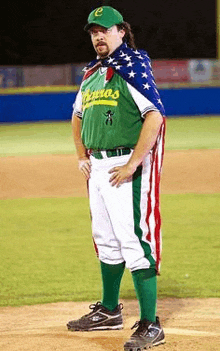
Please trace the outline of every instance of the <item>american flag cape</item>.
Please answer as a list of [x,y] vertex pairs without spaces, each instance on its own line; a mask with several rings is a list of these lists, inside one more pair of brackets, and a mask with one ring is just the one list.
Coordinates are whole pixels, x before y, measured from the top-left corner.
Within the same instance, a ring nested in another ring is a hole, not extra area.
[[150,101],[154,104],[154,105],[160,112],[165,117],[165,110],[158,91],[156,85],[152,70],[151,62],[149,57],[146,51],[142,50],[135,50],[131,48],[125,43],[124,43],[116,49],[110,56],[105,59],[97,59],[90,62],[84,69],[85,73],[84,80],[96,71],[100,65],[100,64],[104,67],[110,67],[113,69],[108,72],[109,80],[115,72],[121,76],[121,77],[135,88]]
[[[84,80],[94,73],[100,66],[109,67],[106,77],[107,81],[111,79],[115,72],[120,75],[123,79],[129,83],[154,104],[155,107],[159,110],[163,117],[165,117],[165,110],[156,86],[154,78],[150,59],[146,51],[142,50],[134,50],[129,47],[124,42],[117,50],[104,60],[97,59],[92,61],[86,66],[85,71]],[[157,274],[160,274],[161,253],[162,249],[161,225],[161,221],[159,199],[159,190],[161,171],[163,161],[164,149],[165,122],[165,118],[162,124],[155,144],[151,151],[151,165],[149,181],[149,190],[147,194],[147,202],[146,223],[149,230],[146,236],[146,240],[152,243],[155,248],[155,257]]]

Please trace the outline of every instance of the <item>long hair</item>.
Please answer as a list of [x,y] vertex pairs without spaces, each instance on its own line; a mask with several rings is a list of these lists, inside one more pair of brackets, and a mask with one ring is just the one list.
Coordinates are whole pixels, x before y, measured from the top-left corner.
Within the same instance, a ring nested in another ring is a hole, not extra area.
[[128,22],[124,22],[118,25],[117,24],[118,30],[125,30],[125,35],[123,39],[124,43],[126,40],[127,45],[135,50],[137,49],[135,42],[134,35],[131,28],[130,24]]

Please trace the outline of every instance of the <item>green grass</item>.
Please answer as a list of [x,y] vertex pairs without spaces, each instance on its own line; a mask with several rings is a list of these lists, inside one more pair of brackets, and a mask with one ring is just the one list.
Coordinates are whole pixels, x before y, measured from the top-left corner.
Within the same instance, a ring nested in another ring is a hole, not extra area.
[[[0,306],[13,306],[61,301],[75,301],[84,300],[95,301],[101,298],[101,281],[99,269],[99,262],[94,253],[91,236],[88,200],[84,198],[67,198],[63,199],[26,199],[4,200],[0,201],[1,214],[0,251],[0,281],[1,287]],[[163,255],[161,275],[158,280],[158,297],[220,297],[220,280],[218,279],[220,266],[218,258],[220,245],[219,240],[219,227],[220,223],[219,206],[220,194],[208,195],[190,194],[182,195],[162,195],[163,234]],[[126,271],[121,288],[121,298],[135,298],[130,272]]]
[[187,118],[176,118],[168,119],[167,122],[166,143],[165,144],[167,150],[173,150],[196,149],[216,149],[220,148],[220,141],[219,137],[220,131],[220,117],[203,117],[201,118],[189,117]]
[[[20,124],[2,124],[0,127],[0,137],[1,141],[0,156],[15,156],[41,154],[66,154],[75,152],[75,149],[72,137],[71,124],[70,122],[56,122]],[[195,118],[191,117],[189,118],[171,118],[167,120],[166,144],[165,145],[167,150],[200,149],[215,149],[220,147],[219,137],[220,127],[220,117],[209,117]]]
[[32,123],[22,124],[24,123],[8,125],[10,124],[4,124],[0,126],[0,138],[1,140],[0,157],[7,156],[21,156],[26,155],[49,154],[71,154],[75,152],[75,149],[72,135],[71,122],[62,122]]
[[[88,199],[84,198],[74,198],[54,199],[24,199],[0,200],[0,221],[1,225],[0,236],[0,306],[13,306],[61,301],[83,300],[96,301],[101,298],[101,281],[99,269],[99,263],[94,253],[91,235]],[[219,208],[220,194],[162,195],[163,241],[163,254],[161,275],[158,279],[158,297],[220,297],[220,284],[219,275],[220,263],[218,258],[220,246],[219,239],[219,227],[220,223]],[[41,154],[67,154],[75,152],[70,122],[48,122],[44,123],[16,124],[12,125],[4,124],[0,126],[0,135],[1,143],[0,156],[15,156]],[[166,150],[197,149],[214,149],[219,147],[220,117],[203,117],[201,118],[179,118],[167,119]],[[126,270],[122,281],[121,298],[134,298],[135,294],[130,273]]]
[[171,296],[175,297],[220,297],[220,280],[218,279],[220,266],[219,256],[220,242],[219,238],[220,218],[219,206],[220,194],[179,194],[177,195],[163,195],[161,203],[163,220],[163,255],[162,274],[159,280],[159,297]]
[[[96,261],[93,251],[90,229],[88,203],[87,199],[71,199],[24,199],[0,201],[1,213],[1,236],[0,255],[1,269],[0,273],[1,289],[0,305],[17,305],[66,300],[73,298],[89,298],[89,294],[94,295],[93,291],[97,289],[98,283],[92,282],[90,277],[91,265],[93,275]],[[89,283],[86,283],[86,277],[89,277]],[[92,285],[90,290],[88,284]]]

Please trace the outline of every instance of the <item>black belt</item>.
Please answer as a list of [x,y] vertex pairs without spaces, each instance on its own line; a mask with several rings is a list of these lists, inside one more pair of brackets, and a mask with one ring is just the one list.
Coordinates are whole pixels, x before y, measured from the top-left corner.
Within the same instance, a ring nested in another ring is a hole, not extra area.
[[102,150],[103,151],[97,150],[90,150],[90,154],[97,159],[102,159],[106,157],[107,158],[116,156],[127,155],[131,153],[131,148],[116,148],[118,149],[114,149]]

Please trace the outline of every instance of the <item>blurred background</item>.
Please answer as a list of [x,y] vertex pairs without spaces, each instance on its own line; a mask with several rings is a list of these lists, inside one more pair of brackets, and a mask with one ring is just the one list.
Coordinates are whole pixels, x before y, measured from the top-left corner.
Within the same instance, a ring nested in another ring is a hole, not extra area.
[[123,14],[125,20],[131,24],[136,38],[137,47],[147,49],[152,59],[165,59],[216,58],[216,0],[187,0],[183,1],[165,0],[148,1],[140,0],[133,1],[119,0],[100,1],[94,0],[39,0],[35,2],[24,0],[18,1],[10,0],[3,3],[3,14],[7,20],[7,24],[2,24],[1,37],[1,64],[18,65],[41,64],[63,64],[89,61],[95,56],[88,35],[83,30],[89,13],[95,8],[103,4],[113,6]]
[[[156,82],[159,88],[168,116],[212,114],[216,115],[220,113],[219,91],[220,79],[219,28],[219,0],[192,1],[156,0],[152,2],[138,0],[134,2],[110,0],[99,1],[95,0],[74,1],[68,0],[40,0],[36,2],[10,0],[3,4],[4,19],[1,23],[0,32],[1,47],[0,56],[0,94],[1,101],[0,122],[14,122],[43,120],[47,119],[62,120],[67,120],[71,118],[72,105],[83,76],[82,69],[95,55],[90,38],[83,28],[91,11],[98,6],[105,5],[113,6],[123,14],[125,20],[131,24],[136,40],[137,47],[146,50],[151,58]],[[15,98],[19,93],[19,104]],[[42,98],[35,95],[41,92]]]

